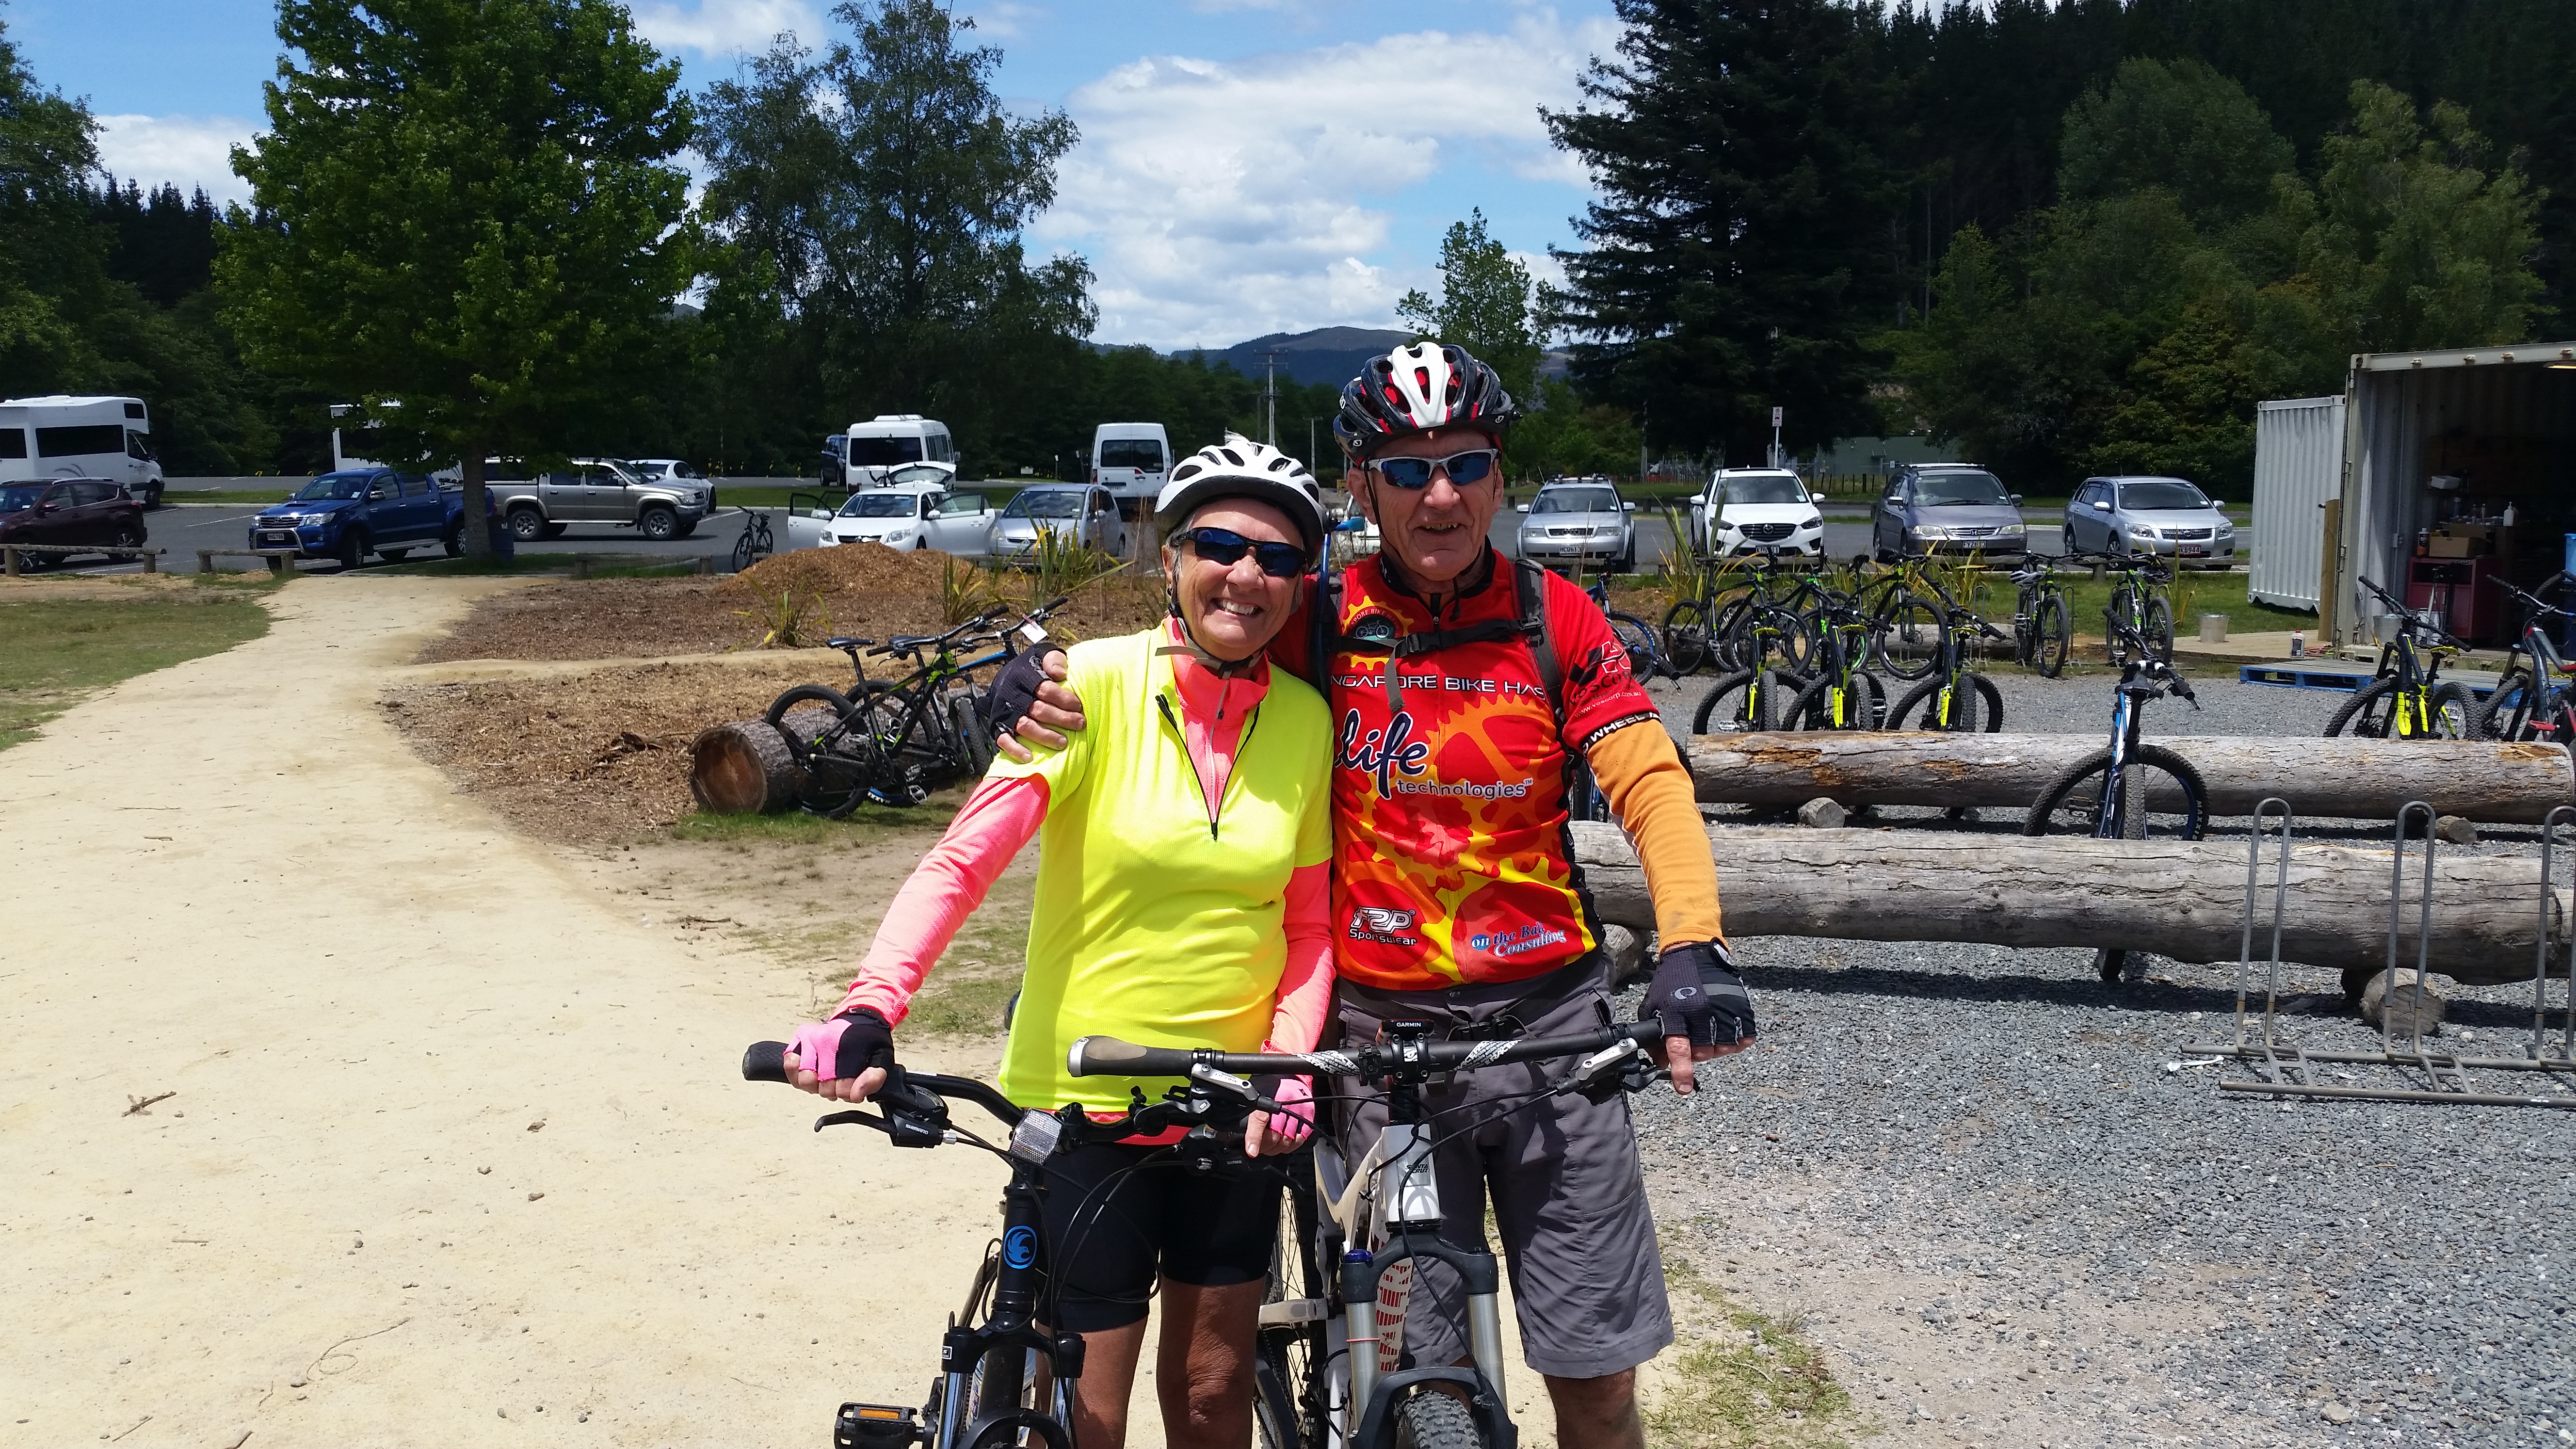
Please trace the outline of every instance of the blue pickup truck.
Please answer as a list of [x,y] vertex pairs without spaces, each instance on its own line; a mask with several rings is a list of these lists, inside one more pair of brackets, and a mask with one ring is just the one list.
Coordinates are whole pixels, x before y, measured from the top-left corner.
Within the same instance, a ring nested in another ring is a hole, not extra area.
[[399,561],[414,549],[440,545],[451,558],[462,553],[461,527],[463,495],[426,476],[385,469],[350,469],[316,477],[285,502],[265,508],[250,521],[249,540],[252,548],[297,548],[301,557],[338,559],[345,567],[355,568],[371,553]]

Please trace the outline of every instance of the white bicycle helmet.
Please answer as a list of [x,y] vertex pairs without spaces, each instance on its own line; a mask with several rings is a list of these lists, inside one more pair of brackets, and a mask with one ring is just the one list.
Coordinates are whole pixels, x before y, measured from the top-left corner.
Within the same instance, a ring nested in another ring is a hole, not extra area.
[[1269,503],[1283,511],[1297,529],[1310,560],[1321,549],[1325,535],[1320,488],[1303,463],[1275,448],[1229,432],[1220,443],[1205,447],[1174,466],[1157,500],[1155,514],[1158,531],[1167,538],[1204,504],[1224,498],[1243,498]]

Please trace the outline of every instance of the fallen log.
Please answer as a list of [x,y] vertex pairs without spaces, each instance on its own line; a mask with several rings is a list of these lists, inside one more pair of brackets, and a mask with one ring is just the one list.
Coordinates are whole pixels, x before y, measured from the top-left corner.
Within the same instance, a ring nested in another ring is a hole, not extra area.
[[[716,814],[773,814],[794,808],[802,785],[802,772],[779,731],[762,718],[718,724],[704,731],[692,745],[691,792],[702,810]],[[791,728],[805,721],[818,728],[828,721],[828,710],[792,710],[785,718]]]
[[[2210,792],[2209,811],[2217,816],[2249,815],[2265,797],[2283,797],[2302,818],[2391,820],[2407,801],[2424,800],[2441,814],[2490,823],[2538,824],[2555,806],[2576,803],[2576,767],[2565,748],[2554,744],[2325,738],[2157,736],[2154,740],[2196,766]],[[2096,734],[1781,733],[1693,737],[1685,748],[1701,802],[1793,809],[1821,796],[1844,805],[2028,808],[2068,764],[2104,747]]]
[[[2190,963],[2239,959],[2247,862],[2243,842],[2134,842],[1844,830],[1713,826],[1709,831],[1728,934],[1889,941],[1966,942],[2018,947],[2086,947],[2143,951]],[[2469,985],[2528,981],[2539,914],[2537,862],[2526,858],[2443,853],[2436,856],[2429,969]],[[2281,959],[2346,972],[2384,969],[2392,860],[2385,851],[2310,844],[2292,850]],[[1643,932],[1653,928],[1653,909],[1632,849],[1616,825],[1579,822],[1571,826],[1576,853],[1602,919]],[[2419,867],[2410,861],[2401,908],[2400,964],[2414,966]],[[2569,904],[2561,890],[2552,904],[2553,951],[2564,952]],[[2271,867],[2267,859],[2256,952],[2268,957]]]

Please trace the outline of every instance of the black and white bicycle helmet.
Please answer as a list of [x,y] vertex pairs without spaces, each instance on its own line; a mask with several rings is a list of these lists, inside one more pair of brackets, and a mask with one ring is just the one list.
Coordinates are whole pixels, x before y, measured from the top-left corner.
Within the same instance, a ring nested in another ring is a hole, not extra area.
[[1460,347],[1427,341],[1398,348],[1369,362],[1343,390],[1333,432],[1347,455],[1366,460],[1396,438],[1448,427],[1475,427],[1496,435],[1516,414],[1512,401],[1494,372]]
[[1310,561],[1321,549],[1324,536],[1320,487],[1302,462],[1275,448],[1229,432],[1221,442],[1205,447],[1175,465],[1157,499],[1155,516],[1158,533],[1167,538],[1206,503],[1226,498],[1242,498],[1270,503],[1285,513],[1298,530]]

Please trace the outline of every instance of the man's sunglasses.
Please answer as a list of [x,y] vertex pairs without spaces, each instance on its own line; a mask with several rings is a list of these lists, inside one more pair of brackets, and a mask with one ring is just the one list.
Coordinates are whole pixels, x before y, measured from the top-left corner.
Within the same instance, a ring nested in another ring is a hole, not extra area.
[[1482,482],[1490,475],[1498,458],[1498,450],[1485,449],[1461,452],[1442,459],[1411,457],[1378,458],[1373,465],[1388,484],[1404,490],[1418,491],[1428,487],[1435,469],[1445,471],[1453,484],[1462,487]]
[[1295,578],[1304,572],[1308,561],[1306,552],[1300,545],[1283,542],[1254,542],[1230,530],[1214,527],[1201,527],[1188,530],[1181,536],[1200,559],[1229,568],[1250,552],[1263,573],[1274,578]]

